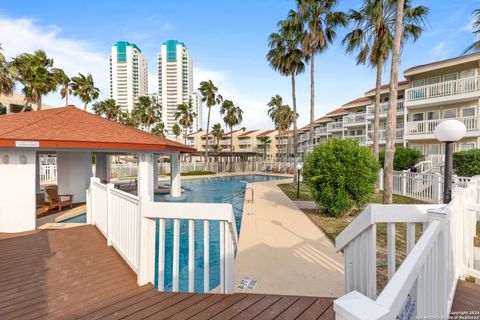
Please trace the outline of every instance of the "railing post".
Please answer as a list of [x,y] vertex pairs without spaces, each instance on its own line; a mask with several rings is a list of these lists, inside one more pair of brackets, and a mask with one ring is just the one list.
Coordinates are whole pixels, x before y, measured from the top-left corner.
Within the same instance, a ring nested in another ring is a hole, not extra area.
[[440,174],[438,173],[434,173],[433,177],[432,188],[432,202],[435,203],[441,203],[442,201],[442,189],[443,191],[442,184],[442,178]]
[[155,229],[156,223],[154,219],[145,218],[146,213],[145,210],[145,202],[150,201],[150,197],[139,196],[139,229],[138,235],[140,238],[138,242],[138,247],[139,252],[138,259],[138,265],[137,284],[141,286],[154,281],[155,252]]
[[406,172],[404,171],[402,171],[401,174],[402,191],[402,195],[405,196],[406,196],[406,184],[407,186],[406,181],[407,177],[406,176]]
[[109,183],[105,186],[107,186],[106,190],[107,210],[107,245],[110,246],[112,245],[112,236],[113,230],[112,226],[113,222],[112,219],[113,219],[112,198],[111,191],[114,187],[114,184],[110,183]]

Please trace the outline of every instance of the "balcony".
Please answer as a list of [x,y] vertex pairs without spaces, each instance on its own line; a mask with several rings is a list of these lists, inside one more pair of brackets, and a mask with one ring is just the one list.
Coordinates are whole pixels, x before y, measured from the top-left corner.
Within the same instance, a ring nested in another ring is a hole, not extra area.
[[[434,138],[433,134],[435,129],[437,125],[447,119],[436,119],[434,120],[412,121],[407,123],[406,131],[406,135],[410,135],[414,137],[408,137],[409,139],[420,138],[426,139],[427,138]],[[477,116],[472,116],[468,117],[459,117],[455,119],[460,121],[464,123],[467,129],[467,133],[466,136],[476,136],[480,134],[473,131],[479,131],[479,122]]]
[[366,115],[366,114],[362,112],[362,113],[351,114],[343,117],[343,126],[346,127],[356,126],[361,125],[365,125]]
[[315,133],[317,137],[322,135],[326,135],[327,133],[327,127],[319,127],[315,128]]
[[472,77],[461,78],[456,80],[446,81],[428,85],[409,88],[405,90],[406,98],[406,106],[415,106],[436,105],[451,101],[463,101],[478,97],[480,96],[479,84],[480,76],[474,76]]
[[[404,130],[404,128],[397,128],[396,131],[396,142],[399,143],[403,142]],[[386,129],[380,129],[379,132],[379,143],[384,144],[386,141]],[[373,143],[374,133],[373,131],[368,131],[366,137],[366,144],[371,144]]]
[[[389,102],[385,102],[380,104],[379,118],[380,117],[386,117],[388,112],[389,106]],[[397,116],[399,115],[403,115],[404,111],[404,100],[398,100],[397,103]],[[367,115],[366,115],[368,119],[372,119],[374,116],[374,110],[375,106],[374,104],[367,107]]]
[[327,124],[327,131],[329,132],[342,131],[343,129],[343,122],[332,122]]

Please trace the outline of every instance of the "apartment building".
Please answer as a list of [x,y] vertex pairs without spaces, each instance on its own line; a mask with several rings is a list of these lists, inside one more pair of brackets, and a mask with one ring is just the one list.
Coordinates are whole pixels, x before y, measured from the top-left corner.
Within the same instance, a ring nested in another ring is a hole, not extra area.
[[251,131],[246,131],[238,135],[238,151],[243,152],[257,152],[257,147],[258,143],[257,138],[256,138],[261,131],[259,130],[249,130]]
[[[480,66],[480,53],[476,53],[413,67],[404,71],[405,80],[399,82],[397,97],[397,109],[396,142],[397,146],[406,146],[419,150],[428,159],[439,162],[443,159],[443,145],[436,140],[433,133],[436,125],[445,119],[456,119],[463,122],[467,128],[467,135],[454,146],[455,151],[474,149],[480,147],[480,125],[478,120],[480,92],[479,70]],[[364,96],[349,102],[316,120],[314,125],[315,135],[315,143],[320,143],[329,138],[357,138],[362,145],[372,146],[373,142],[373,128],[375,88],[365,92]],[[381,99],[379,118],[379,138],[380,149],[384,148],[385,144],[386,121],[389,104],[389,85],[381,85]],[[299,154],[302,158],[308,147],[309,124],[298,130]]]
[[140,96],[146,96],[148,91],[148,72],[147,61],[140,49],[136,44],[125,41],[119,41],[112,46],[110,57],[110,97],[115,100],[120,107],[125,111],[131,111]]
[[[259,132],[255,137],[257,145],[257,152],[264,156],[266,161],[274,161],[278,159],[276,159],[277,151],[277,145],[278,144],[274,143],[278,134],[278,130],[266,130],[268,131]],[[264,137],[268,137],[265,142],[263,141]]]
[[193,65],[192,58],[184,43],[176,40],[167,40],[162,44],[160,52],[158,54],[158,93],[162,107],[162,121],[164,122],[169,138],[174,138],[172,132],[172,128],[177,121],[174,116],[179,104],[188,103],[192,103],[193,110],[196,114],[193,125],[188,129],[188,133],[192,133],[196,131],[200,128],[202,121],[201,99],[199,95],[193,92]]

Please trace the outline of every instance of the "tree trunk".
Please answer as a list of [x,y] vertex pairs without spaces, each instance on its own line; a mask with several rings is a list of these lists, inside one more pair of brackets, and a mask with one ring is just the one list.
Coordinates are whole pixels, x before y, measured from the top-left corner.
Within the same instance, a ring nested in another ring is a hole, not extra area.
[[66,106],[70,105],[68,104],[69,92],[67,91],[69,91],[67,87],[65,98],[66,98]]
[[207,127],[206,130],[206,141],[205,158],[205,162],[207,165],[207,172],[209,167],[208,156],[209,138],[209,132],[210,118],[210,114],[211,108],[212,107],[208,106]]
[[233,156],[233,126],[231,126],[230,129],[231,129],[230,136],[230,153],[231,151],[230,160],[230,171],[233,172],[233,160],[232,162]]
[[294,116],[293,131],[293,155],[294,153],[293,161],[294,171],[293,169],[294,175],[294,181],[297,181],[297,172],[296,168],[297,164],[297,152],[298,148],[297,133],[297,115],[296,100],[295,79],[295,75],[296,74],[292,73],[292,100]]
[[373,132],[374,130],[373,141],[373,153],[376,160],[379,160],[379,124],[380,102],[380,97],[383,66],[383,61],[380,57],[377,62],[376,84],[375,93],[374,116],[374,125]]
[[42,110],[42,97],[40,94],[37,102],[37,111],[40,110]]
[[309,139],[309,153],[313,148],[313,136],[314,132],[313,128],[314,124],[314,116],[315,112],[314,107],[314,76],[314,53],[312,52],[310,56],[311,61],[310,62],[310,76],[311,80],[310,87],[311,92],[310,105],[310,118]]
[[398,0],[397,3],[395,29],[395,34],[392,57],[389,92],[389,106],[387,120],[386,143],[384,171],[384,185],[383,204],[392,204],[393,200],[393,162],[395,149],[396,131],[396,113],[398,82],[398,67],[401,45],[403,25],[403,16],[404,0]]
[[87,109],[87,103],[84,103],[84,111],[88,110]]

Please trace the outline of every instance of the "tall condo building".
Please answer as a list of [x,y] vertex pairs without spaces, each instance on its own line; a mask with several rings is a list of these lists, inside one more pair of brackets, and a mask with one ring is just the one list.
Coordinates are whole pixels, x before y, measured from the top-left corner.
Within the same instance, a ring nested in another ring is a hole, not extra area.
[[110,97],[115,100],[122,109],[131,111],[137,101],[138,97],[147,95],[148,89],[148,72],[147,61],[139,48],[134,43],[130,43],[126,41],[119,41],[112,46],[110,58]]
[[188,133],[192,133],[200,127],[201,121],[201,100],[198,95],[193,93],[193,74],[192,59],[184,43],[176,40],[167,40],[162,44],[161,49],[158,55],[158,93],[162,107],[162,116],[169,138],[174,138],[172,128],[176,122],[175,117],[175,113],[179,104],[186,103],[192,103],[194,112],[198,115],[194,119],[194,124],[188,129]]

